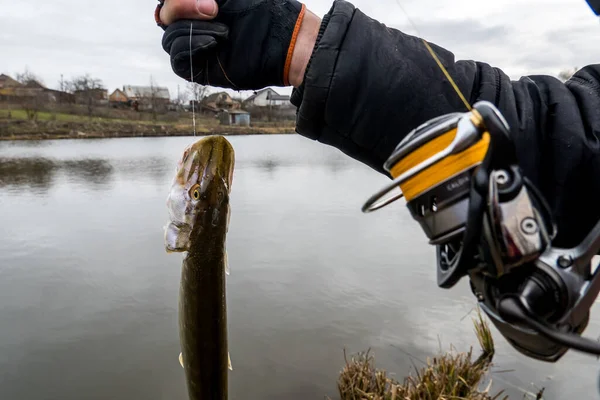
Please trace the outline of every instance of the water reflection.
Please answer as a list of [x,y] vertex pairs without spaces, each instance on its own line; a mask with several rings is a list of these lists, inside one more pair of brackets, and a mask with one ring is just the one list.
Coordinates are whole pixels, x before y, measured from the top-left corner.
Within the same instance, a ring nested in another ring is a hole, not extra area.
[[0,142],[0,149],[5,148],[40,148],[52,146],[52,141],[46,140],[35,140],[13,141],[4,141],[4,140]]
[[103,189],[108,186],[114,173],[114,169],[108,161],[100,159],[83,159],[81,160],[69,160],[58,162],[58,168],[62,171],[69,177],[81,184],[85,185],[93,189]]
[[[173,360],[179,350],[177,341],[164,340],[170,337],[155,330],[150,320],[142,320],[132,315],[130,320],[115,324],[115,317],[124,310],[116,311],[88,318],[64,329],[72,335],[55,341],[48,347],[47,338],[23,342],[20,355],[10,349],[3,354],[4,361],[11,361],[11,368],[2,370],[4,384],[0,386],[0,399],[48,399],[77,400],[82,399],[97,400],[109,399],[116,400],[157,398],[155,394],[163,392],[169,395],[164,398],[185,398],[185,384],[179,367],[173,362],[152,362],[149,354],[162,360]],[[168,315],[161,314],[159,310],[151,310],[155,320],[161,320],[165,324],[173,323]],[[132,360],[147,360],[146,364],[132,368]],[[125,358],[118,355],[129,354]]]
[[55,172],[57,167],[54,161],[48,159],[40,158],[33,159],[29,158],[24,158],[10,159],[0,158],[0,188],[12,186],[22,188],[27,188],[46,191],[51,187]]
[[124,159],[112,160],[99,158],[81,159],[54,159],[42,157],[24,157],[20,158],[6,157],[0,157],[0,188],[17,189],[35,189],[45,192],[52,187],[59,175],[64,175],[69,182],[78,184],[94,190],[103,190],[109,187],[116,175],[128,180],[137,181],[146,179],[158,185],[163,183],[168,175],[175,170],[165,157],[150,157],[142,159]]
[[176,163],[164,157],[150,156],[149,157],[143,158],[121,159],[112,161],[112,165],[119,175],[124,177],[128,180],[138,181],[139,180],[147,179],[158,185],[163,183],[169,177],[175,174]]
[[273,159],[267,159],[263,160],[259,160],[256,164],[256,165],[260,170],[265,172],[269,178],[270,179],[274,179],[275,175],[275,173],[280,164],[277,160]]
[[0,158],[0,188],[4,187],[24,189],[33,189],[45,191],[52,187],[54,181],[58,173],[63,173],[73,180],[91,188],[101,188],[108,184],[114,171],[110,163],[105,159],[56,160],[45,158],[31,158]]

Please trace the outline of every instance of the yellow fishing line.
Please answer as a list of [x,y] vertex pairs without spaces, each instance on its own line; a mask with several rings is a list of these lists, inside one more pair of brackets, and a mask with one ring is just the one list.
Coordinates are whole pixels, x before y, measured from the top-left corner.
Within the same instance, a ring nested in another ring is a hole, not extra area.
[[[457,94],[466,106],[467,110],[471,111],[472,107],[466,99],[455,82],[450,75],[437,56],[426,40],[421,38],[427,49],[450,83]],[[396,0],[396,2],[399,7],[405,15],[410,24],[416,32],[419,37],[422,36],[414,23],[411,19],[409,15],[406,11],[402,6],[400,0]]]
[[456,92],[463,102],[468,110],[471,111],[472,109],[469,103],[464,96],[460,90],[458,86],[452,78],[441,62],[438,58],[433,50],[425,39],[422,39],[423,42],[436,62],[443,72]]

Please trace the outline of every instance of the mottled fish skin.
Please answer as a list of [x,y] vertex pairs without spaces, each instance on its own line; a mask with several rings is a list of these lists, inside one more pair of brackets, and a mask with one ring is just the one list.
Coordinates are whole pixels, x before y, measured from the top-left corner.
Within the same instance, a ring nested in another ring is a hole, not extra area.
[[229,361],[227,332],[226,275],[227,261],[225,244],[230,215],[229,197],[231,190],[235,160],[234,149],[223,136],[209,136],[201,139],[187,148],[178,164],[177,173],[167,200],[170,222],[165,231],[165,244],[167,252],[184,252],[179,298],[179,329],[181,349],[180,361],[184,368],[189,400],[223,400],[228,398],[228,377]]

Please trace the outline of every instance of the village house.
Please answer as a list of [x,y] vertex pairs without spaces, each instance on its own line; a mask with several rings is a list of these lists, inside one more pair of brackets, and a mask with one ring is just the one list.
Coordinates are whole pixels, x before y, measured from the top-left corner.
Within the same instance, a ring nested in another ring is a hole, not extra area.
[[251,96],[244,101],[244,107],[288,107],[292,106],[290,102],[290,96],[285,95],[281,95],[271,88],[266,88],[256,92]]
[[241,103],[235,100],[226,92],[218,92],[205,97],[200,103],[199,111],[203,114],[209,114],[216,115],[225,110],[227,111],[240,110],[241,108]]
[[73,93],[75,97],[75,102],[78,104],[82,104],[86,105],[90,103],[97,105],[104,105],[108,104],[108,91],[103,88],[92,88],[94,89],[89,89],[75,90]]
[[127,107],[131,105],[130,102],[129,98],[127,97],[123,91],[117,88],[109,95],[109,104],[113,107]]
[[47,88],[39,82],[32,80],[24,84],[19,82],[6,74],[0,74],[0,101],[21,103],[24,101],[30,101],[35,100],[39,102],[69,103],[73,103],[75,99],[72,94]]
[[0,74],[0,89],[13,88],[22,86],[22,84],[17,81],[9,76],[5,74]]
[[142,110],[151,110],[154,108],[164,110],[170,105],[171,101],[169,89],[165,87],[141,86],[125,85],[122,91],[135,109]]

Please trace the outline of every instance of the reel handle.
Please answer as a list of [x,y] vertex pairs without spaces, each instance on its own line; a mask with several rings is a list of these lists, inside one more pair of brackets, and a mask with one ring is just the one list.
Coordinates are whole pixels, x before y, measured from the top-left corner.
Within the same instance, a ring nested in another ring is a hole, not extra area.
[[368,199],[364,204],[360,210],[364,213],[370,213],[378,210],[383,208],[392,203],[404,197],[403,192],[397,195],[389,198],[385,200],[379,200],[382,198],[394,189],[399,187],[400,183],[401,183],[399,178],[395,179]]
[[535,331],[550,340],[560,345],[586,353],[600,356],[600,343],[587,338],[572,334],[558,331],[539,320],[532,313],[528,312],[519,299],[515,296],[508,296],[499,302],[498,307],[498,311],[501,318],[510,323],[519,323]]

